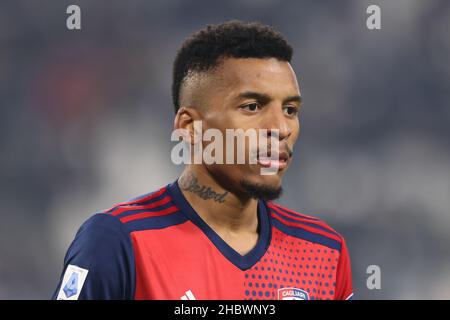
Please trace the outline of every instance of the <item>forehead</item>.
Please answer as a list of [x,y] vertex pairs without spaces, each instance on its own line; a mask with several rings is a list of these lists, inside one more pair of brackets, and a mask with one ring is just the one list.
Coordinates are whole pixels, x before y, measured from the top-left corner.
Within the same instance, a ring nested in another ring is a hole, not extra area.
[[219,66],[214,73],[213,77],[217,77],[219,81],[228,92],[254,91],[277,95],[292,95],[299,94],[299,88],[296,76],[291,66],[288,62],[278,60],[274,58],[265,59],[249,58],[226,58]]

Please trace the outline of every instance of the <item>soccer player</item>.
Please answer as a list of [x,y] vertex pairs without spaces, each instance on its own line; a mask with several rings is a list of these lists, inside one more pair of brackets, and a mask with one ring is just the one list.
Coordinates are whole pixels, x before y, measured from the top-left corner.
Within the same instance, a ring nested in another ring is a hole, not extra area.
[[[118,204],[106,211],[94,215],[81,226],[65,257],[63,274],[52,298],[57,299],[275,299],[303,300],[324,299],[351,299],[352,287],[350,262],[346,244],[342,236],[318,218],[302,214],[272,202],[281,195],[283,177],[292,159],[292,151],[299,134],[299,112],[301,105],[301,96],[295,73],[290,64],[293,50],[282,35],[271,27],[260,24],[231,21],[217,25],[210,25],[189,37],[177,53],[174,64],[172,94],[176,114],[174,124],[175,129],[184,129],[194,141],[194,121],[201,121],[205,130],[213,128],[224,132],[228,129],[257,129],[278,130],[275,137],[279,143],[278,158],[259,158],[256,164],[227,164],[213,163],[187,164],[180,178],[156,191],[130,201]],[[276,174],[263,175],[260,170],[265,167],[277,167]]]

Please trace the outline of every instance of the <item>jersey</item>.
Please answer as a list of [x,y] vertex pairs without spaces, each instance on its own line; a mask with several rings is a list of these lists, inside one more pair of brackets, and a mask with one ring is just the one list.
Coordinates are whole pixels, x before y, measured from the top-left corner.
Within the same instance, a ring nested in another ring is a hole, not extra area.
[[173,300],[234,299],[238,300],[271,299],[290,300],[349,299],[353,296],[350,260],[346,244],[342,236],[318,218],[302,214],[272,202],[258,200],[258,239],[256,244],[246,255],[241,255],[231,247],[211,228],[201,218],[186,200],[176,181],[157,191],[117,205],[106,211],[95,214],[82,225],[65,255],[63,273],[52,299],[138,299]]

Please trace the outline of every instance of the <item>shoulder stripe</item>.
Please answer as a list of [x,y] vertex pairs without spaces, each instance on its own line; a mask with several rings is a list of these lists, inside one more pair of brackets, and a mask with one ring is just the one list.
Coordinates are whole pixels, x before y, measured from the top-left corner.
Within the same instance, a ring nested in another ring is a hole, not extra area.
[[167,189],[168,188],[164,187],[159,190],[135,199],[116,204],[112,207],[111,208],[104,211],[102,212],[104,213],[108,213],[120,206],[138,204],[136,203],[149,201],[161,195],[167,191]]
[[140,209],[136,210],[132,208],[129,209],[123,212],[119,215],[116,217],[120,218],[123,218],[127,216],[129,216],[140,213],[151,212],[160,211],[168,208],[174,205],[174,203],[173,202],[169,202],[165,204],[157,207],[148,209],[149,208]]
[[159,207],[171,202],[171,200],[170,196],[166,196],[160,200],[149,203],[151,204],[141,205],[125,205],[117,207],[117,209],[112,211],[110,215],[116,216],[121,214],[127,211],[132,210],[146,209],[147,210]]
[[272,203],[274,202],[269,202],[268,205],[271,208],[275,208],[279,210],[281,210],[287,214],[306,219],[316,221],[320,221],[319,219],[314,217],[302,214],[294,211],[278,204]]
[[323,221],[306,219],[301,217],[292,215],[288,215],[287,213],[282,210],[276,208],[276,207],[272,207],[274,208],[271,208],[273,212],[277,213],[285,219],[290,220],[295,220],[299,222],[297,223],[303,223],[307,225],[313,226],[328,232],[335,235],[339,237],[340,235],[325,223]]
[[325,236],[316,233],[310,232],[304,229],[296,227],[289,226],[282,223],[279,220],[275,219],[273,221],[273,226],[282,232],[288,235],[305,240],[323,245],[336,250],[341,251],[342,244],[340,242]]
[[126,230],[130,233],[137,231],[143,231],[161,229],[175,226],[189,221],[187,217],[180,211],[174,213],[161,216],[152,217],[134,220],[128,222],[123,225]]
[[305,221],[300,218],[298,218],[282,215],[281,213],[274,211],[276,210],[271,210],[272,213],[286,220],[291,222],[296,223],[303,225],[309,226],[321,230],[330,234],[330,235],[334,235],[339,237],[339,234],[330,229],[319,224],[312,223],[308,221]]
[[315,233],[320,235],[334,240],[338,242],[342,242],[341,237],[337,236],[321,230],[305,225],[293,222],[288,221],[272,213],[272,217],[273,217],[280,222],[287,226],[292,227],[299,228],[305,230],[309,232]]
[[136,220],[150,217],[154,217],[166,215],[179,211],[178,207],[174,206],[161,210],[157,211],[145,212],[135,214],[120,218],[119,220],[123,223],[125,223]]

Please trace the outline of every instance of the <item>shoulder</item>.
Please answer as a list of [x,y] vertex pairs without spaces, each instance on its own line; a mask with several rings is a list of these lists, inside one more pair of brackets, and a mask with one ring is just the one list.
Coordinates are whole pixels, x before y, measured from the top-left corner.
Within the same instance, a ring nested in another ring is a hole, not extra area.
[[[134,297],[135,283],[135,251],[131,232],[138,230],[154,229],[168,223],[170,212],[176,212],[171,199],[166,193],[166,189],[162,188],[156,191],[116,205],[107,210],[95,213],[83,223],[79,229],[66,254],[64,261],[64,270],[57,290],[54,294],[54,298],[89,299],[119,299],[126,298],[130,299]],[[73,288],[69,278],[72,274],[86,276]],[[67,291],[67,288],[75,289],[75,293]]]
[[341,251],[344,241],[343,236],[325,222],[313,216],[304,214],[273,202],[268,202],[267,204],[273,225],[282,232],[298,238],[301,238],[308,241],[321,244],[328,247]]
[[91,257],[112,256],[116,255],[119,252],[131,253],[131,238],[121,222],[116,217],[101,213],[96,213],[86,220],[79,228],[74,239],[71,244],[67,252],[66,259],[76,257],[80,257],[91,264],[92,260]]
[[134,231],[164,228],[184,222],[186,219],[174,201],[171,195],[168,191],[167,185],[157,190],[135,198],[134,199],[116,204],[109,209],[97,214],[109,217],[102,220],[110,220],[109,224],[120,223],[122,229],[129,233]]
[[[134,254],[131,240],[129,233],[125,231],[122,224],[117,218],[98,212],[83,223],[69,247],[64,260],[64,271],[53,297],[59,299],[115,299],[132,298],[134,285]],[[80,278],[75,283],[71,281]]]

